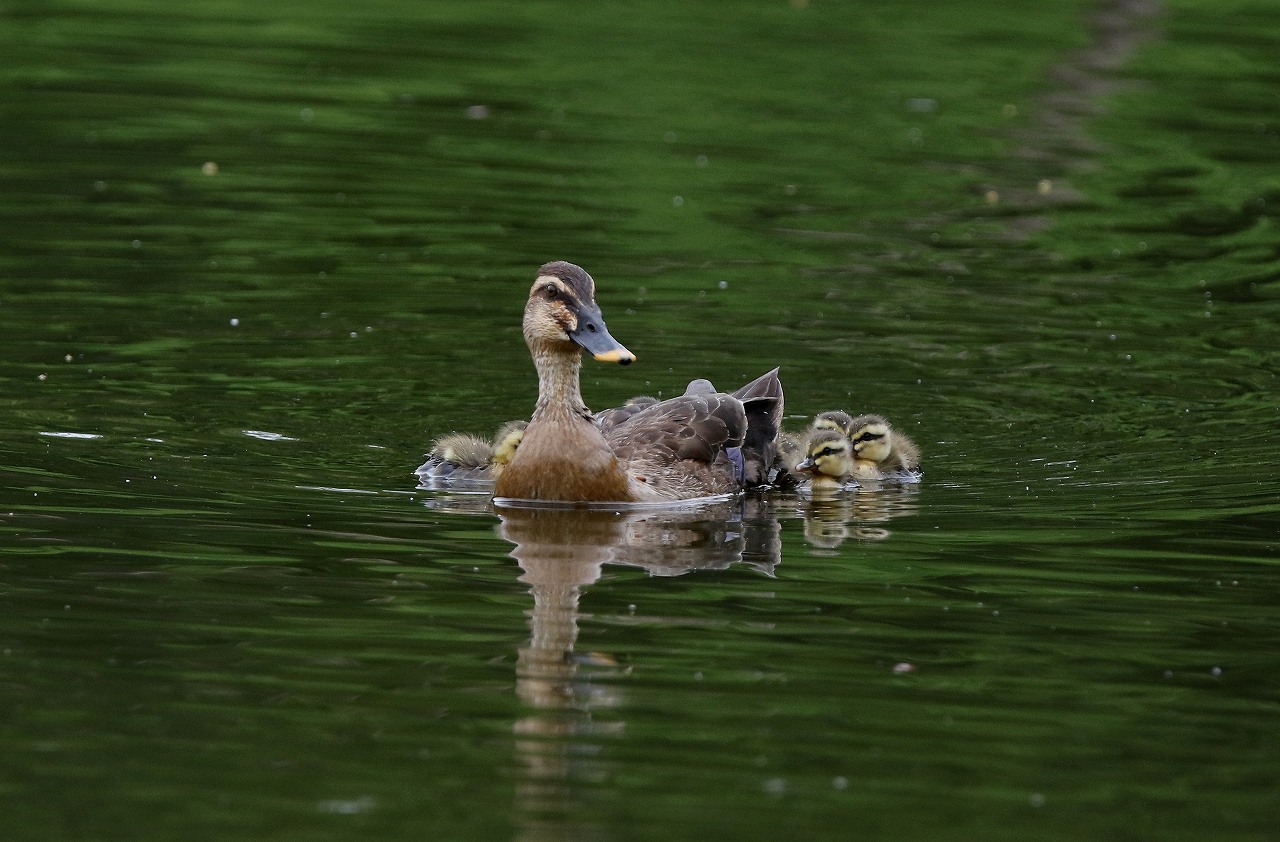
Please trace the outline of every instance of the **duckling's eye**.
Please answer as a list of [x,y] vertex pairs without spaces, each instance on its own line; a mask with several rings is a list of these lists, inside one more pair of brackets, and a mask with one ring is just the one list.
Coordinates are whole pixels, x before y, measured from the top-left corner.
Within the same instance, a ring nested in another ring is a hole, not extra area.
[[559,291],[557,287],[553,285],[546,286],[544,291],[545,295],[548,300],[556,300],[559,296]]

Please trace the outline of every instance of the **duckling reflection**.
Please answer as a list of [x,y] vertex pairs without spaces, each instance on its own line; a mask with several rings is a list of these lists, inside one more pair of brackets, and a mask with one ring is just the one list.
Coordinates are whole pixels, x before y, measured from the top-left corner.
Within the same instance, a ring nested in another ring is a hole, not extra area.
[[511,554],[522,570],[520,580],[528,585],[535,601],[529,614],[530,638],[517,652],[516,693],[532,711],[514,724],[515,748],[523,779],[517,790],[523,838],[561,838],[574,827],[549,820],[552,816],[571,817],[575,806],[575,783],[599,783],[609,770],[602,756],[602,743],[625,728],[622,721],[613,717],[623,702],[623,691],[616,681],[628,668],[608,653],[578,653],[579,601],[585,588],[598,580],[606,563],[634,566],[661,577],[743,564],[771,576],[779,560],[781,547],[776,512],[739,499],[674,511],[625,512],[553,508],[499,508],[499,535],[514,544]]
[[824,549],[834,549],[850,539],[861,540],[884,540],[892,535],[886,524],[894,518],[917,513],[916,498],[920,490],[917,485],[862,481],[855,492],[849,493],[818,494],[802,499],[805,540],[813,546]]

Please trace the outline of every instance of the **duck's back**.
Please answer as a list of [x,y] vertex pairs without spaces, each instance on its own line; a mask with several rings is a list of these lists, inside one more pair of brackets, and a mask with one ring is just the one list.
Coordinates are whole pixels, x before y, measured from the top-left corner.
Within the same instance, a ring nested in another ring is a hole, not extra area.
[[679,500],[737,492],[741,487],[741,460],[733,458],[732,450],[741,446],[746,427],[746,418],[742,403],[732,396],[718,393],[701,393],[685,395],[655,404],[605,432],[607,442],[623,468],[632,478],[638,498],[656,500]]

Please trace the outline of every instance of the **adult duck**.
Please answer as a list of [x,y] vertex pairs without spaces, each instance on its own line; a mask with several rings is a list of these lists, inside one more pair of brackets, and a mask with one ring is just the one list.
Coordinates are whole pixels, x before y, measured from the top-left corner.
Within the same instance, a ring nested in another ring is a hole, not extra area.
[[776,369],[731,394],[699,389],[670,400],[656,402],[603,429],[582,400],[579,381],[582,351],[589,351],[597,361],[629,365],[637,357],[611,336],[595,299],[595,282],[585,270],[571,263],[559,261],[541,266],[530,292],[523,316],[523,333],[540,380],[537,404],[519,446],[494,485],[495,499],[568,503],[611,502],[669,502],[734,493],[748,486],[775,459],[773,449],[784,398]]

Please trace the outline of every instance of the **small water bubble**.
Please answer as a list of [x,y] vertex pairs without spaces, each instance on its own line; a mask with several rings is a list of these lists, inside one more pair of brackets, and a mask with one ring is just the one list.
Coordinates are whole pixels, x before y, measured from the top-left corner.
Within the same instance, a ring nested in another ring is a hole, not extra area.
[[1029,798],[1029,802],[1032,807],[1038,808],[1044,806],[1046,799],[1044,795],[1040,793],[1033,793]]
[[1219,666],[1214,666],[1210,671],[1213,676],[1218,677],[1222,675],[1222,670]]
[[1175,673],[1171,670],[1165,670],[1162,676],[1166,679],[1172,679]]
[[315,117],[315,113],[313,109],[309,108],[303,108],[299,113],[300,119],[304,122],[312,122]]
[[134,239],[131,243],[132,248],[136,249],[140,248],[142,244],[139,239]]
[[93,187],[95,191],[100,193],[107,191],[107,184],[104,180],[95,181]]
[[729,285],[727,280],[720,280],[717,285],[719,289],[723,290],[727,289]]
[[704,679],[704,675],[702,671],[698,671],[694,673],[693,677],[695,681],[701,681]]
[[793,184],[789,184],[784,187],[784,193],[789,196],[795,195],[797,191],[797,186]]
[[837,776],[832,779],[832,789],[841,790],[847,789],[849,782],[846,776]]
[[937,101],[931,98],[912,98],[907,100],[907,109],[916,113],[931,113],[937,109]]
[[37,376],[38,381],[43,381],[47,380],[47,375],[48,374],[42,373]]
[[664,133],[663,138],[664,142],[671,143],[675,143],[678,139],[678,134],[673,131],[668,131]]
[[698,155],[695,162],[698,167],[706,167],[709,163],[707,155]]
[[1001,112],[1004,117],[1011,118],[1017,116],[1018,112],[1017,106],[1013,104],[1006,104],[1002,106]]
[[73,357],[72,354],[67,353],[64,357],[64,362],[69,363],[73,361]]
[[682,207],[684,203],[684,198],[681,196],[674,196],[672,199],[672,205],[675,207]]
[[787,788],[787,783],[785,779],[781,778],[770,778],[764,782],[763,788],[766,793],[771,795],[778,796],[785,795]]
[[901,662],[894,665],[892,672],[897,675],[907,674],[915,671],[915,666],[907,662]]
[[993,206],[998,204],[1000,200],[1000,196],[997,190],[989,190],[984,193],[984,198],[987,204]]
[[238,327],[240,324],[240,320],[234,317],[229,320],[230,326],[234,327]]
[[537,131],[535,135],[536,139],[540,141],[548,141],[552,139],[553,135],[551,131],[542,128],[541,130]]
[[482,120],[487,119],[490,115],[490,110],[488,106],[481,104],[477,104],[466,107],[465,113],[467,118],[473,120]]
[[202,173],[206,176],[216,176],[219,171],[219,165],[215,162],[211,161],[207,161],[202,164],[201,169]]

